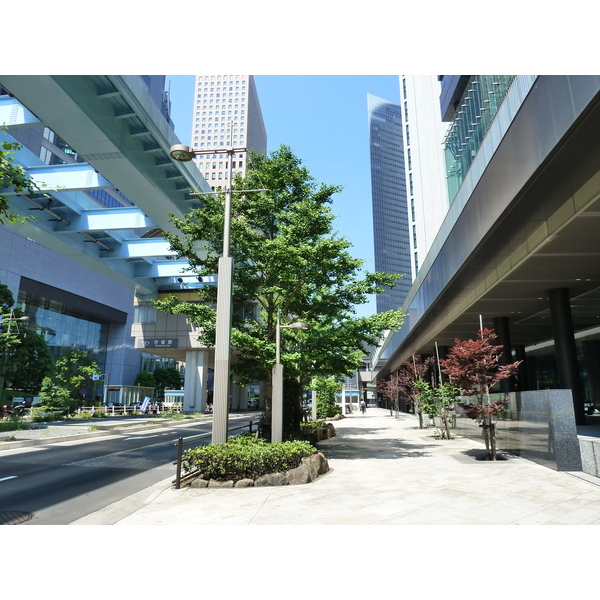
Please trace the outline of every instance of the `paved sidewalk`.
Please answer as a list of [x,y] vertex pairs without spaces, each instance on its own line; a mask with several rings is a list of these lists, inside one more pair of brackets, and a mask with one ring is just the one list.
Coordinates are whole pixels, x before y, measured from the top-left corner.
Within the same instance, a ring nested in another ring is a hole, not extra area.
[[397,419],[384,409],[369,408],[364,416],[358,412],[334,423],[338,436],[317,444],[328,459],[331,471],[311,484],[293,486],[223,489],[215,488],[174,490],[171,478],[77,521],[72,524],[166,525],[473,525],[600,524],[600,479],[581,473],[558,472],[514,456],[494,463],[475,459],[484,447],[482,443],[465,438],[437,440],[433,428],[419,429],[416,417],[404,413]]

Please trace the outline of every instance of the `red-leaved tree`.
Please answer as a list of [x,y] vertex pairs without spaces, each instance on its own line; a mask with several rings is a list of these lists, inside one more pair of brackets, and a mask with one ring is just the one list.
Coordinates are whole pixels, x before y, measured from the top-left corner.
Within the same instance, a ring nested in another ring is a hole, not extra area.
[[496,460],[495,419],[507,404],[507,400],[491,402],[490,395],[490,389],[498,382],[513,375],[517,371],[520,361],[506,365],[500,365],[499,360],[503,346],[491,343],[498,337],[492,330],[484,329],[478,331],[478,339],[462,341],[456,339],[453,347],[449,349],[446,359],[440,360],[441,369],[449,376],[451,383],[460,388],[462,395],[476,396],[477,404],[461,404],[469,418],[481,420],[486,448],[486,457],[490,460]]
[[419,427],[423,429],[423,412],[421,402],[421,397],[415,383],[424,379],[433,361],[433,357],[428,357],[422,360],[420,356],[413,355],[411,359],[402,364],[397,373],[399,384],[401,388],[412,404],[414,413],[419,417]]
[[390,411],[391,416],[393,413],[393,409],[398,407],[399,397],[400,390],[401,390],[398,379],[397,372],[391,373],[389,377],[385,379],[381,379],[377,380],[376,391],[380,394],[386,402]]

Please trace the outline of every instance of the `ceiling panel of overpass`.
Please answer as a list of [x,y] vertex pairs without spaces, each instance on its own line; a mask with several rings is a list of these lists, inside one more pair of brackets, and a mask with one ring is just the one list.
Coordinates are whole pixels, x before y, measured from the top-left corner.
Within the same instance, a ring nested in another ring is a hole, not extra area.
[[[170,146],[180,142],[149,95],[146,86],[140,77],[116,76],[0,76],[0,83],[47,126],[60,136],[85,160],[150,218],[161,229],[129,231],[129,235],[139,236],[156,235],[162,230],[177,232],[168,219],[170,213],[182,217],[192,206],[199,206],[198,198],[189,194],[190,187],[209,192],[209,187],[200,174],[196,166],[172,161],[168,153]],[[87,235],[103,241],[114,250],[123,241],[118,230],[112,232],[98,231]],[[160,287],[162,282],[146,278],[136,282],[144,289]],[[114,260],[106,261],[106,256],[98,256],[96,267],[104,273],[106,266],[115,265]],[[172,257],[161,256],[134,259],[151,263]],[[70,220],[78,217],[57,201],[54,207],[69,212]],[[81,257],[86,266],[90,266],[90,257]],[[57,238],[56,249],[60,251],[61,243]]]

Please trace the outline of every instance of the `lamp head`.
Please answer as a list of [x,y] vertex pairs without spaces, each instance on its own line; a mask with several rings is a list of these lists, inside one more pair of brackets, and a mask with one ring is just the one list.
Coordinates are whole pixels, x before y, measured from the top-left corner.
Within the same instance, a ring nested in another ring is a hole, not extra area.
[[282,326],[282,328],[288,328],[298,330],[306,330],[310,328],[310,327],[307,323],[301,322],[295,322],[288,325]]
[[170,156],[175,160],[182,162],[188,162],[192,160],[195,155],[192,149],[185,145],[181,144],[177,144],[170,147]]

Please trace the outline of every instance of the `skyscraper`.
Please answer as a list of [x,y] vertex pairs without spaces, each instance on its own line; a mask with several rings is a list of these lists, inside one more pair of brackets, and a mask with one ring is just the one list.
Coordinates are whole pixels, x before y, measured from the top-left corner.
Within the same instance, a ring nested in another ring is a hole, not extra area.
[[[204,151],[224,149],[230,146],[253,150],[258,153],[266,153],[267,137],[253,75],[196,75],[194,112],[192,126],[191,144],[194,149]],[[223,187],[228,176],[228,157],[221,154],[196,156],[195,161],[199,169],[213,189]],[[247,166],[247,151],[234,154],[232,161],[232,176],[238,173],[245,174]]]
[[401,98],[405,168],[408,185],[407,193],[411,246],[412,278],[416,277],[420,265],[429,251],[447,213],[449,207],[443,146],[441,142],[445,137],[450,123],[443,122],[440,107],[440,83],[436,75],[401,75]]
[[405,275],[393,289],[386,289],[376,299],[377,312],[382,312],[401,307],[412,284],[409,230],[407,206],[402,124],[399,105],[369,94],[367,97],[368,109],[374,239],[374,249],[375,267],[376,271]]

